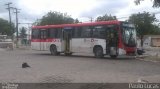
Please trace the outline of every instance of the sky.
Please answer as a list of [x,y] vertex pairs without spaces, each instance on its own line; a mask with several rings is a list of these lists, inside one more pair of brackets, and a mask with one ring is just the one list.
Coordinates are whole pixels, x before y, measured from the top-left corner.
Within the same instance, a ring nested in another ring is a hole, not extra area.
[[[3,18],[8,20],[8,14],[7,7],[5,4],[8,2],[12,2],[11,6],[16,8],[21,9],[19,15],[19,23],[32,23],[36,21],[37,19],[41,19],[47,12],[52,11],[58,11],[63,13],[67,13],[69,15],[74,18],[78,18],[79,20],[83,22],[89,22],[91,17],[95,19],[96,19],[97,16],[100,16],[106,14],[110,14],[116,16],[120,19],[118,20],[124,20],[129,19],[126,17],[128,17],[132,14],[145,11],[153,13],[154,12],[160,12],[160,9],[158,8],[154,8],[153,9],[151,0],[144,0],[139,6],[135,5],[134,0],[0,0],[0,18]],[[11,11],[12,17],[12,22],[15,22],[15,15],[13,12],[15,11]],[[156,16],[160,21],[160,14],[157,14]],[[123,18],[124,17],[126,18]]]

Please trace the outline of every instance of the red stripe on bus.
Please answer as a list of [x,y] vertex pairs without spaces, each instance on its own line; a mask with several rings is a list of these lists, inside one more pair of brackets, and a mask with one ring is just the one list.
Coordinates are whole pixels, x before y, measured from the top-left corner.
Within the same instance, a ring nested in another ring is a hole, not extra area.
[[116,24],[120,24],[120,21],[114,20],[112,21],[103,21],[97,22],[85,23],[71,24],[66,24],[52,25],[38,26],[32,26],[32,29],[43,29],[54,28],[58,28],[71,27],[77,27],[86,26],[90,26],[103,25]]
[[31,42],[60,42],[60,39],[32,39]]

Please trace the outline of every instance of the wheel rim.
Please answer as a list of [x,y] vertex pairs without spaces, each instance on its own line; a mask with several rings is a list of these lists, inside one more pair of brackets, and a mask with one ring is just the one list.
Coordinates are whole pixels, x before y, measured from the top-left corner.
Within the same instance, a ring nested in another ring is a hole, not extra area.
[[97,56],[99,57],[101,52],[100,50],[97,50],[96,55]]
[[56,54],[56,50],[55,47],[51,47],[51,54]]
[[102,49],[98,48],[97,49],[95,53],[95,56],[98,57],[102,57],[103,56],[103,52]]

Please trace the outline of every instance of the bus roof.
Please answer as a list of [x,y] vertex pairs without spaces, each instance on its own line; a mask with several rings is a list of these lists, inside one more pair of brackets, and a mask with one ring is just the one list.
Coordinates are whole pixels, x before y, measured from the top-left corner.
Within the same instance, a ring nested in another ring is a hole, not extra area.
[[74,27],[87,26],[92,26],[99,25],[112,24],[120,24],[120,21],[114,20],[112,21],[105,21],[95,22],[85,23],[71,24],[63,24],[55,25],[51,25],[37,26],[32,26],[32,29],[39,29],[42,28],[40,29],[54,28],[59,28],[70,27]]

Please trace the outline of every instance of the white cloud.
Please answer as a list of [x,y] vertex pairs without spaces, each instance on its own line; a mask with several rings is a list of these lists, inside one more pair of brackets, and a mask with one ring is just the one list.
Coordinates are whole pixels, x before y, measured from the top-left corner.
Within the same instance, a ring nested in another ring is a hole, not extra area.
[[[144,12],[144,11],[152,13],[155,12],[157,12],[159,8],[153,8],[152,6],[152,2],[149,0],[145,0],[139,5],[135,5],[135,2],[134,4],[132,0],[130,0],[130,1],[127,7],[123,8],[124,9],[119,9],[118,13],[116,13],[116,16],[119,18],[124,17],[128,17],[132,14],[134,14],[140,12]],[[125,20],[129,18],[123,18],[119,20]],[[156,16],[158,16],[157,14]]]
[[91,7],[93,8],[89,11],[85,11],[79,16],[90,17],[94,17],[94,18],[100,15],[109,14],[115,15],[120,9],[121,8],[122,9],[128,6],[128,2],[129,4],[128,0],[122,0],[124,1],[120,0],[111,0],[113,1],[107,0],[100,0],[102,1],[97,1],[98,4],[97,7]]
[[[155,12],[159,11],[159,8],[155,9],[152,8],[152,3],[150,0],[146,0],[139,5],[137,7],[134,3],[134,0],[1,0],[0,3],[0,17],[7,18],[8,18],[8,12],[5,8],[7,7],[4,4],[10,1],[14,2],[13,3],[12,6],[19,8],[21,13],[19,14],[20,22],[33,22],[37,19],[40,18],[48,12],[51,11],[59,11],[65,13],[65,12],[72,16],[74,18],[78,18],[82,21],[86,21],[89,20],[90,17],[94,17],[108,13],[106,14],[110,14],[115,15],[119,18],[122,17],[127,17],[133,13],[136,13],[146,11],[151,12]],[[119,20],[124,20],[128,18],[123,18],[125,19],[121,19]],[[157,14],[156,16],[159,18],[160,18]],[[14,17],[13,15],[13,19],[14,21]]]
[[59,11],[64,13],[66,12],[71,15],[75,18],[77,18],[79,14],[83,12],[85,10],[89,10],[95,6],[96,5],[96,1],[94,0],[42,0],[44,1],[40,0],[22,0],[20,1],[21,5],[22,6],[26,8],[27,11],[28,9],[28,13],[37,15],[46,13],[51,10],[52,11]]

